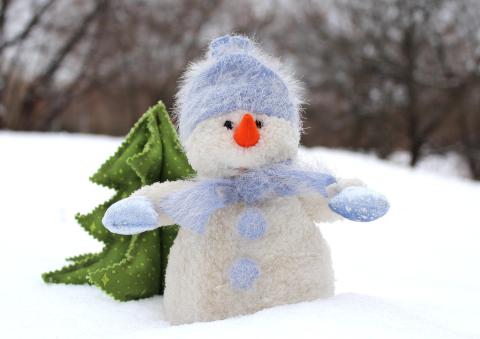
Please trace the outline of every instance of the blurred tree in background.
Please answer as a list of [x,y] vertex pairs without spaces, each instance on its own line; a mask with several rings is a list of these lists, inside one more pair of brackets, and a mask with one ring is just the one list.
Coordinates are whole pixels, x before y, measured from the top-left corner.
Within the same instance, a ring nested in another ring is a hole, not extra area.
[[307,99],[304,144],[351,148],[364,151],[373,151],[383,158],[398,150],[408,150],[412,167],[426,154],[453,151],[463,155],[469,165],[473,177],[480,179],[480,2],[475,0],[270,0],[262,2],[251,0],[2,0],[0,10],[0,127],[14,130],[67,131],[123,135],[145,109],[161,98],[172,109],[178,80],[189,61],[201,56],[210,38],[229,32],[243,33],[252,36],[290,65],[305,84]]

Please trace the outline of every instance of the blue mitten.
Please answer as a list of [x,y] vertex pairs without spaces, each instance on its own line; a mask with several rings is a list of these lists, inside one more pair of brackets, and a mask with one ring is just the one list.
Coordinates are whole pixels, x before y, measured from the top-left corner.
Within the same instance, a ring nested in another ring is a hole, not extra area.
[[102,220],[103,225],[110,231],[114,233],[125,235],[137,234],[146,231],[152,230],[158,227],[159,217],[152,204],[147,198],[140,196],[133,196],[119,201],[111,205],[106,211]]
[[329,206],[334,212],[352,221],[365,222],[376,220],[386,214],[389,209],[389,204],[385,196],[361,186],[351,186],[344,189],[339,193],[329,200]]

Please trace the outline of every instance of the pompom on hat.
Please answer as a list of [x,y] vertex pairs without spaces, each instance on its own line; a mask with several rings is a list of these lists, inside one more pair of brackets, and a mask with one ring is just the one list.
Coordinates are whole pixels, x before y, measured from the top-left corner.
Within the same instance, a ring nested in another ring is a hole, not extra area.
[[292,123],[293,128],[300,129],[300,86],[279,63],[261,53],[253,42],[247,37],[236,35],[226,35],[213,40],[210,44],[208,52],[203,60],[190,66],[183,79],[180,90],[177,95],[177,111],[180,137],[183,143],[199,123],[207,119],[238,110],[242,110],[282,118]]

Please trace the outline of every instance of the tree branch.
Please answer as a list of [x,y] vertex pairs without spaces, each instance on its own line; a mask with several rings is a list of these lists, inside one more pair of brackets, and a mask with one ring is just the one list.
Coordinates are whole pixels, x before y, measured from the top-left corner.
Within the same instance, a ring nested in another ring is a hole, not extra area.
[[34,81],[35,84],[40,83],[48,83],[53,77],[62,64],[67,55],[71,52],[82,39],[86,33],[90,25],[101,11],[103,10],[109,1],[110,0],[97,0],[96,6],[85,16],[83,20],[80,24],[77,29],[70,37],[60,49],[41,75]]
[[[57,0],[49,0],[34,13],[30,20],[21,32],[11,39],[4,42],[0,44],[0,52],[7,48],[24,40],[28,37],[35,27],[39,24],[42,17],[47,11]],[[7,0],[2,3],[2,7],[6,3],[8,4],[10,2]],[[2,8],[2,16],[5,14]]]

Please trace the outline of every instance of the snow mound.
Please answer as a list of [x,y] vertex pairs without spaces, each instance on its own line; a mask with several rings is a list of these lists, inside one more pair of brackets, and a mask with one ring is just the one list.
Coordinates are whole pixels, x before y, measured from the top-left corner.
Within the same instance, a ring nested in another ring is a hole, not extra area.
[[302,157],[312,162],[324,162],[342,177],[359,177],[373,189],[387,196],[392,207],[386,217],[368,224],[346,221],[320,226],[332,249],[337,281],[337,296],[330,299],[277,307],[246,316],[220,321],[179,326],[171,326],[163,319],[162,297],[124,303],[116,302],[97,289],[89,286],[46,285],[40,278],[40,273],[63,266],[65,257],[100,250],[101,245],[86,234],[74,221],[74,213],[87,211],[110,196],[113,192],[89,183],[88,178],[119,144],[119,138],[79,135],[0,132],[0,207],[3,242],[0,247],[2,278],[0,282],[2,338],[181,338],[194,337],[216,338],[264,337],[287,338],[436,338],[480,338],[480,257],[478,211],[480,185],[468,180],[432,174],[425,169],[417,171],[360,154],[326,149],[302,150]]

